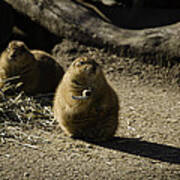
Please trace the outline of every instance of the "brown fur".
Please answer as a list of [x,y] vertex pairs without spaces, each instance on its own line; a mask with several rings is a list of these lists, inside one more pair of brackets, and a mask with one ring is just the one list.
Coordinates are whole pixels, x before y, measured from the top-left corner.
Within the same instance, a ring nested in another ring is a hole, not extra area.
[[[115,92],[111,87],[106,80],[102,71],[99,65],[95,61],[85,57],[79,58],[74,61],[65,74],[60,84],[57,89],[54,101],[54,114],[56,119],[58,120],[61,127],[68,135],[97,141],[104,141],[109,139],[114,135],[118,125],[118,113],[119,107],[118,98]],[[88,89],[92,90],[92,94],[84,99],[80,100],[72,98],[74,97],[81,97]]]
[[38,93],[53,92],[57,86],[64,73],[63,69],[56,63],[52,56],[49,55],[49,54],[39,50],[29,50],[28,48],[23,42],[19,41],[11,41],[5,51],[1,54],[0,61],[0,87],[4,86],[4,81],[8,78],[15,76],[19,76],[20,78],[16,81],[24,83],[22,85],[22,91],[23,89],[26,93],[35,94],[33,93]]

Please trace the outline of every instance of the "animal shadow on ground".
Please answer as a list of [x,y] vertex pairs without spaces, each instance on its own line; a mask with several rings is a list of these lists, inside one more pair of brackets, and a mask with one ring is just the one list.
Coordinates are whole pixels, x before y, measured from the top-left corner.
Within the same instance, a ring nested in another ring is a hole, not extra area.
[[150,158],[155,160],[159,160],[163,162],[166,162],[174,164],[180,164],[180,148],[175,147],[161,144],[148,142],[146,141],[141,141],[140,139],[134,138],[126,138],[114,137],[111,141],[105,142],[95,143],[97,142],[87,141],[86,139],[86,142],[100,146],[106,148],[131,154],[138,155],[138,156]]

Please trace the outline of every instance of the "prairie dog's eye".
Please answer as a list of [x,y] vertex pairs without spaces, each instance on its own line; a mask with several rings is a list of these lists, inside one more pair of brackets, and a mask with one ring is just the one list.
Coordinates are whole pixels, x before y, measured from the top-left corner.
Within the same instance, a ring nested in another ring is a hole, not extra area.
[[80,61],[75,64],[78,66],[80,66],[86,63],[84,61]]

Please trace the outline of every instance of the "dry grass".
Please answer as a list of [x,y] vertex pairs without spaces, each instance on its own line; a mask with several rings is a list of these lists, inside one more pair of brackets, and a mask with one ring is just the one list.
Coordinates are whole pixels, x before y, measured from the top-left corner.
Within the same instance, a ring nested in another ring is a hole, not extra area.
[[0,92],[0,144],[9,141],[17,141],[17,143],[24,142],[24,139],[29,140],[28,144],[22,144],[34,148],[32,144],[34,144],[42,138],[40,137],[31,137],[23,131],[26,129],[41,128],[44,130],[50,131],[55,128],[56,124],[55,119],[54,121],[52,110],[52,106],[53,94],[39,94],[35,96],[28,96],[22,91],[18,91],[19,84],[14,84],[7,82]]

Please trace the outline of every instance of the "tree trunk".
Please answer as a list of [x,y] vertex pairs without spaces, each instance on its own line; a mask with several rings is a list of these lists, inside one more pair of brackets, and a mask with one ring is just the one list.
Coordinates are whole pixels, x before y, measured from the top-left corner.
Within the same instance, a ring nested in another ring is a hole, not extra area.
[[32,20],[37,22],[47,29],[51,32],[60,37],[65,37],[85,43],[92,44],[101,47],[109,48],[114,52],[124,56],[137,57],[144,60],[156,60],[157,63],[161,63],[175,60],[175,61],[179,60],[180,54],[180,23],[176,23],[171,25],[155,28],[140,30],[133,30],[123,29],[106,22],[101,19],[96,17],[95,13],[84,7],[69,0],[33,0],[29,1],[25,0],[4,0],[19,11],[29,16]]

